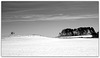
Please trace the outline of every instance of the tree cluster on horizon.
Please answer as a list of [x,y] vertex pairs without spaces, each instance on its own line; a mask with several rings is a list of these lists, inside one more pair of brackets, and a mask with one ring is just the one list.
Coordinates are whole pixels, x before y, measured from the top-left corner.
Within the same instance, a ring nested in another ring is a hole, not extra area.
[[69,28],[64,29],[59,33],[59,37],[66,36],[74,36],[87,35],[92,35],[92,38],[98,38],[99,36],[99,32],[95,32],[94,28],[92,27],[80,27],[78,28],[73,29]]

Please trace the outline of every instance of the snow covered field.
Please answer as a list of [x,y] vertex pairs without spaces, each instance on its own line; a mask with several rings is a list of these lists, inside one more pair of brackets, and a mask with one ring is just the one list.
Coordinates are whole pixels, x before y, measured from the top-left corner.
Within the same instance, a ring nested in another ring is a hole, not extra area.
[[91,39],[82,38],[66,39],[51,38],[39,36],[18,36],[16,37],[10,37],[2,39],[2,56],[98,56],[98,37],[97,39],[95,38],[93,39],[89,38]]

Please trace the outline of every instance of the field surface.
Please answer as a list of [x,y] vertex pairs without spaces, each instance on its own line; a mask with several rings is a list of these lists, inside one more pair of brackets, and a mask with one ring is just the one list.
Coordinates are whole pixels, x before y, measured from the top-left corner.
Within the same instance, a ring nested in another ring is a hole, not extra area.
[[3,39],[2,40],[2,51],[1,49],[2,53],[2,56],[98,56],[98,38],[75,38],[69,39],[71,38],[67,39],[64,39],[52,38],[40,36],[18,36],[16,37],[7,37]]

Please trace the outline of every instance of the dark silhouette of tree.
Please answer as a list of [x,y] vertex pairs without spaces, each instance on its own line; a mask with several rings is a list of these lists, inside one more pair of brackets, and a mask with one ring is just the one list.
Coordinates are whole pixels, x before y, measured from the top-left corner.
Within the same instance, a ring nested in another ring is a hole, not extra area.
[[14,35],[16,33],[12,32],[11,31],[11,35]]
[[67,28],[62,30],[60,34],[59,32],[59,36],[73,36],[86,35],[92,35],[94,39],[95,38],[99,37],[99,32],[96,33],[93,27],[78,27],[80,28],[70,29],[72,28]]
[[72,33],[73,29],[68,28],[63,30],[62,31],[62,32],[58,34],[61,36],[72,36],[73,35],[73,31]]
[[96,33],[93,27],[91,27],[90,30],[91,34]]
[[72,31],[74,36],[78,36],[78,30],[77,29],[73,29],[73,31]]
[[95,33],[92,33],[93,38],[99,38],[99,32]]
[[99,32],[97,32],[97,36],[99,39]]

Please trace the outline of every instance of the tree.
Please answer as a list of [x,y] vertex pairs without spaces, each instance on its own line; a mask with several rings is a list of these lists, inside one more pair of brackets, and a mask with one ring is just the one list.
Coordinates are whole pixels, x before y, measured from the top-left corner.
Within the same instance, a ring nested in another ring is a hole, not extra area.
[[97,36],[99,39],[99,32],[97,32]]
[[62,30],[61,33],[58,34],[61,36],[73,36],[86,35],[92,35],[94,37],[99,37],[99,32],[96,33],[93,27],[78,27],[80,28],[70,29],[72,28],[67,28]]
[[62,32],[58,34],[61,36],[72,36],[73,35],[73,31],[72,33],[73,29],[68,28],[63,30],[62,31]]
[[73,29],[73,35],[76,36],[78,35],[78,30],[77,29]]
[[90,30],[91,34],[92,34],[96,33],[93,27],[91,27]]
[[11,32],[11,35],[16,34],[13,32]]
[[95,38],[99,38],[99,32],[95,33],[92,33],[92,37]]

